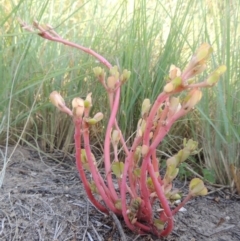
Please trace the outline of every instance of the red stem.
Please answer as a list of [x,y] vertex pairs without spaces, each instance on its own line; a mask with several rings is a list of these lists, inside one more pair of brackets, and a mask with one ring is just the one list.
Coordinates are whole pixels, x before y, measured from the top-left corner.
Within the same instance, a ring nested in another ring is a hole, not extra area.
[[182,108],[176,113],[168,120],[166,121],[166,125],[163,125],[159,132],[154,139],[150,147],[149,151],[150,153],[150,150],[152,155],[152,151],[157,148],[157,147],[169,131],[171,127],[175,122],[175,121],[183,116],[188,112],[191,110],[185,110]]
[[51,41],[58,42],[68,46],[76,48],[88,54],[93,56],[94,57],[98,60],[109,69],[113,66],[102,56],[89,48],[84,47],[75,43],[65,40],[59,36],[53,36],[50,34],[51,32],[42,28],[38,23],[34,23],[35,27],[36,27],[41,31],[39,34],[42,38],[47,39]]
[[182,202],[173,210],[172,211],[172,215],[175,215],[180,209],[181,208],[192,198],[191,194],[188,194]]
[[161,205],[164,210],[165,215],[167,223],[167,226],[165,230],[161,232],[160,236],[166,236],[172,232],[173,226],[173,222],[172,213],[167,200],[163,191],[161,184],[160,184],[156,175],[153,167],[151,163],[149,163],[148,166],[149,173],[153,182],[155,190],[161,203]]
[[128,156],[127,157],[128,163],[129,161],[128,175],[130,186],[133,193],[136,198],[137,196],[136,183],[136,179],[133,174],[134,160],[133,156],[136,150],[136,149],[141,142],[142,141],[142,137],[136,137],[134,140],[134,142]]
[[167,94],[163,92],[158,96],[151,109],[147,119],[146,127],[144,133],[143,140],[143,144],[148,146],[149,144],[149,139],[151,128],[152,130],[153,122],[154,118],[157,112],[160,105],[168,98],[168,94]]
[[147,179],[147,168],[148,164],[150,161],[150,155],[146,154],[148,155],[143,158],[143,162],[141,168],[140,184],[141,196],[144,201],[145,207],[146,207],[147,217],[151,219],[148,220],[151,220],[152,216],[152,208],[149,196],[150,196],[150,193],[147,187],[147,183],[146,185]]
[[74,136],[75,142],[75,148],[76,154],[75,152],[76,166],[79,173],[88,197],[94,206],[98,208],[100,211],[105,213],[108,214],[108,210],[94,198],[94,197],[89,186],[89,184],[85,174],[81,160],[81,121],[80,119],[74,121],[75,127],[75,132]]
[[[150,217],[152,214],[152,210],[150,201],[148,197],[149,196],[149,192],[146,185],[147,177],[147,170],[148,162],[150,162],[150,159],[153,149],[151,148],[150,147],[148,153],[150,152],[150,148],[151,149],[151,153],[143,158],[143,160],[141,168],[141,173],[140,184],[142,195],[143,198],[148,212],[149,212]],[[143,140],[143,144],[147,146],[149,146],[150,132],[152,128],[153,124],[153,121],[156,114],[160,105],[168,98],[168,94],[167,94],[163,92],[158,96],[151,109],[147,119],[146,127],[144,133]]]
[[126,157],[129,153],[129,150],[126,144],[126,141],[125,141],[121,131],[119,127],[116,118],[114,124],[115,124],[115,128],[119,131],[120,138],[120,141],[126,154]]
[[152,158],[152,163],[155,173],[158,173],[158,180],[161,185],[163,185],[163,184],[159,171],[159,165],[156,153],[156,148],[154,151],[153,149]]
[[129,163],[127,159],[126,158],[124,166],[124,170],[121,183],[121,187],[120,191],[121,195],[121,199],[122,215],[123,217],[125,222],[129,229],[134,231],[135,229],[134,225],[130,222],[128,217],[127,214],[127,206],[126,201],[127,203],[126,192],[126,184],[127,172],[129,165]]
[[87,125],[84,121],[83,125],[83,129],[84,145],[85,150],[92,176],[99,192],[105,203],[110,210],[117,214],[119,214],[121,213],[114,205],[115,200],[112,200],[110,196],[111,194],[106,186],[93,161],[90,148],[89,137],[89,130]]
[[114,124],[114,123],[118,109],[120,97],[120,88],[118,88],[116,92],[115,99],[112,108],[111,114],[109,119],[105,136],[104,147],[104,157],[105,169],[108,186],[110,190],[112,197],[115,201],[119,198],[115,190],[112,179],[111,165],[110,158],[110,145],[111,131]]
[[[127,199],[126,194],[127,190],[127,176],[129,168],[130,160],[134,159],[133,158],[133,154],[136,148],[141,140],[141,138],[137,137],[136,137],[133,144],[129,154],[125,159],[124,170],[122,176],[120,193],[121,195],[122,213],[124,220],[128,227],[132,230],[134,230],[135,229],[133,224],[131,224],[127,215]],[[136,192],[133,188],[132,191],[135,197],[136,196],[137,196]],[[133,173],[129,174],[132,175],[132,174]],[[131,188],[131,183],[130,186]]]

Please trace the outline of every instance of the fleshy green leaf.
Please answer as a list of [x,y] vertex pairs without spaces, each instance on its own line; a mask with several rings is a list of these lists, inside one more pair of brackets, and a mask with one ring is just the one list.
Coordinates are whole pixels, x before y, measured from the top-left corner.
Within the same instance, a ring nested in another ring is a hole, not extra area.
[[133,171],[134,176],[140,178],[141,173],[141,169],[139,168],[135,168]]
[[166,223],[158,219],[154,219],[154,226],[160,231],[164,229],[165,224]]
[[99,193],[95,183],[94,182],[90,182],[89,185],[92,192],[93,193],[99,194],[97,193]]
[[121,210],[122,209],[121,200],[116,200],[115,204],[114,205],[117,209]]
[[150,191],[154,191],[155,190],[153,182],[151,178],[152,177],[148,177],[147,180],[147,185]]
[[208,192],[207,189],[204,184],[202,180],[198,178],[193,178],[195,179],[192,179],[189,186],[189,190],[192,196],[202,196],[207,195]]
[[124,163],[122,162],[114,162],[112,165],[112,170],[114,174],[115,174],[117,178],[121,178],[123,173],[124,167]]

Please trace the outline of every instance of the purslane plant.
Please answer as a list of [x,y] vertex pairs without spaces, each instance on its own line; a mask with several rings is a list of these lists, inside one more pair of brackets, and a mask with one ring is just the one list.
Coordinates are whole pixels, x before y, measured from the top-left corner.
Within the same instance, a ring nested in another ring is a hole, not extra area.
[[[50,100],[58,109],[72,117],[75,128],[75,149],[76,165],[88,197],[92,204],[102,212],[108,214],[110,210],[117,215],[122,216],[129,229],[140,234],[147,233],[152,233],[157,236],[167,236],[173,229],[173,216],[193,197],[207,194],[207,190],[202,180],[195,178],[190,182],[188,195],[175,207],[171,206],[172,201],[182,199],[179,190],[173,190],[173,181],[178,174],[179,167],[188,157],[196,152],[198,144],[192,140],[184,140],[182,149],[166,161],[166,171],[164,176],[159,173],[160,163],[156,151],[159,145],[174,123],[180,118],[192,110],[202,97],[201,88],[214,86],[227,68],[223,65],[217,68],[203,82],[195,82],[194,78],[206,69],[206,62],[212,52],[211,45],[203,43],[193,56],[186,68],[182,72],[177,66],[171,65],[166,85],[152,104],[149,99],[145,99],[142,104],[141,115],[137,126],[136,135],[131,146],[128,146],[120,129],[116,118],[120,103],[120,96],[121,86],[130,79],[130,71],[124,70],[120,73],[118,68],[112,65],[102,56],[90,49],[63,39],[49,25],[41,26],[35,21],[34,26],[42,38],[61,43],[81,50],[94,57],[107,68],[108,72],[99,67],[93,69],[95,75],[106,91],[109,98],[110,114],[106,130],[104,144],[104,159],[105,175],[101,175],[97,167],[95,157],[91,150],[89,136],[91,127],[102,120],[104,115],[100,112],[91,116],[92,97],[90,92],[85,99],[77,98],[72,99],[72,110],[67,107],[61,95],[54,90],[50,95]],[[21,21],[22,27],[28,31],[35,32],[32,28]],[[125,162],[119,160],[119,151],[124,152]],[[87,172],[92,174],[92,182],[88,177]]]

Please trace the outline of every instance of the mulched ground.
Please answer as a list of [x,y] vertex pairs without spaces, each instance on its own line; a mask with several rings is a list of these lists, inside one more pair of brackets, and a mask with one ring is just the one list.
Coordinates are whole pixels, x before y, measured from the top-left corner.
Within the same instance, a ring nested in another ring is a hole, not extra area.
[[[76,241],[80,240],[89,241],[116,241],[121,240],[121,236],[115,222],[111,216],[107,216],[101,213],[97,210],[89,203],[75,167],[74,159],[70,158],[64,158],[60,155],[53,154],[60,162],[58,162],[35,151],[22,148],[18,148],[12,157],[7,167],[3,185],[0,191],[0,240],[5,241]],[[174,232],[168,237],[164,239],[160,239],[149,235],[141,236],[130,232],[125,226],[121,219],[121,224],[127,240],[148,241],[152,240],[183,241],[200,241],[204,240],[219,241],[240,241],[240,200],[238,196],[231,195],[229,191],[224,189],[220,190],[210,189],[215,191],[206,197],[194,199],[185,206],[186,211],[178,213],[175,217],[175,225]],[[0,159],[0,164],[1,170],[3,162]]]

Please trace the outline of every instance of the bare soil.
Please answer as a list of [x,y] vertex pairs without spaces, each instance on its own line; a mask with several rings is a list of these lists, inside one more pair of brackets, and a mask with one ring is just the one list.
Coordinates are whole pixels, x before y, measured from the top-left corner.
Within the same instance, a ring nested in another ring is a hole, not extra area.
[[[2,188],[0,190],[0,240],[5,241],[76,241],[80,240],[91,241],[117,241],[123,239],[112,216],[106,216],[94,208],[87,198],[74,163],[73,159],[64,157],[55,153],[54,157],[59,159],[59,163],[50,158],[42,155],[35,151],[22,148],[18,148],[11,159],[7,168]],[[161,239],[150,235],[146,235],[140,236],[129,231],[122,220],[120,221],[127,240],[148,241],[152,240],[181,241],[200,241],[204,240],[219,241],[235,241],[240,240],[240,200],[238,196],[231,194],[227,189],[216,189],[209,187],[213,192],[209,195],[205,197],[192,200],[185,206],[186,211],[178,213],[175,217],[175,227],[173,233],[166,238]],[[187,186],[183,186],[183,191],[186,191]],[[2,167],[2,160],[0,160],[0,167]]]

